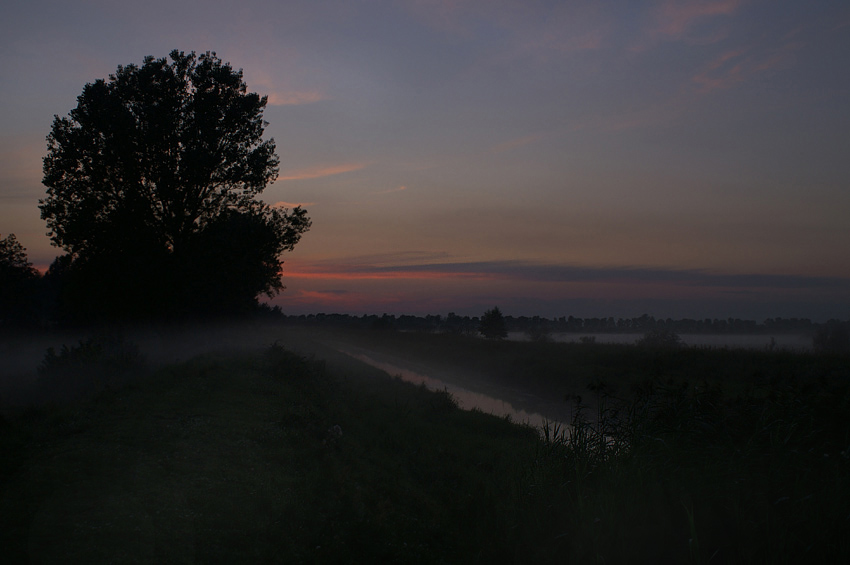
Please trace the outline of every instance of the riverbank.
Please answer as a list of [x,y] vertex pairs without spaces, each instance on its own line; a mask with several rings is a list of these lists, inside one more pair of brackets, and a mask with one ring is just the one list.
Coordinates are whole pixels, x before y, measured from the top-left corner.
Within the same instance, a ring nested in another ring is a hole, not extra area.
[[528,412],[538,412],[556,420],[570,419],[574,413],[575,401],[579,395],[589,414],[598,412],[602,395],[598,385],[604,384],[608,400],[630,401],[635,390],[650,382],[665,379],[722,386],[735,393],[754,387],[817,375],[846,375],[846,358],[782,349],[769,350],[763,349],[684,347],[673,349],[660,349],[624,343],[497,341],[462,335],[438,333],[322,329],[302,332],[306,336],[336,350],[355,351],[387,363],[458,385],[466,389],[500,399]]
[[507,506],[520,502],[520,495],[500,497],[520,487],[512,482],[534,456],[535,432],[486,415],[458,410],[448,397],[405,384],[360,364],[336,356],[322,361],[302,358],[278,346],[258,355],[204,356],[160,369],[121,388],[103,391],[91,399],[67,405],[34,409],[2,422],[2,468],[0,472],[0,536],[6,562],[351,562],[472,562],[478,554],[490,561],[518,551],[544,552],[525,545],[540,541],[537,535],[527,535],[522,505],[509,511]]

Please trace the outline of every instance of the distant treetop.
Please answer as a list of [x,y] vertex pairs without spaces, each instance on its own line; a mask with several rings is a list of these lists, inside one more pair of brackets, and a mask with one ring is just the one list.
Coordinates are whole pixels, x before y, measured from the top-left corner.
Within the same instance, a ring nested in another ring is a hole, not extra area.
[[482,317],[479,329],[480,333],[489,339],[504,339],[508,335],[504,317],[498,307],[495,307],[491,310],[487,310]]

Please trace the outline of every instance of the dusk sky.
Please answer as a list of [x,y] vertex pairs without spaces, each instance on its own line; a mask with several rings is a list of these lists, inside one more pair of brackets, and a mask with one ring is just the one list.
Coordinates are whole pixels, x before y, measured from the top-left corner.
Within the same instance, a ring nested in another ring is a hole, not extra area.
[[261,196],[268,203],[304,204],[314,224],[294,251],[283,256],[285,291],[271,302],[290,314],[326,312],[479,315],[496,304],[508,315],[577,316],[736,317],[760,320],[769,317],[850,318],[850,3],[845,0],[586,1],[430,0],[392,1],[72,1],[6,0],[0,13],[0,236],[13,232],[42,271],[62,251],[51,246],[38,207],[47,135],[55,115],[68,115],[84,85],[150,55],[163,58],[172,50],[212,52],[243,71],[249,90],[268,96],[266,136],[276,139],[281,175]]

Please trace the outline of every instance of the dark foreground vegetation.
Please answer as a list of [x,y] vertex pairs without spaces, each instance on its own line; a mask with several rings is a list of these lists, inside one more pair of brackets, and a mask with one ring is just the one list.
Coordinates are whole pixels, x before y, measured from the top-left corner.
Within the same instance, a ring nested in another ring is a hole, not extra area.
[[379,342],[412,359],[424,351],[446,363],[510,365],[554,379],[557,367],[579,409],[571,428],[538,432],[491,416],[458,410],[447,395],[408,385],[314,343],[312,359],[275,344],[260,354],[207,355],[159,369],[150,368],[130,343],[89,341],[48,354],[40,376],[47,382],[86,378],[99,392],[79,401],[8,414],[0,423],[0,540],[7,562],[350,562],[459,563],[667,562],[720,563],[844,562],[849,555],[850,497],[850,362],[845,356],[573,344],[499,343],[453,336],[384,335]]

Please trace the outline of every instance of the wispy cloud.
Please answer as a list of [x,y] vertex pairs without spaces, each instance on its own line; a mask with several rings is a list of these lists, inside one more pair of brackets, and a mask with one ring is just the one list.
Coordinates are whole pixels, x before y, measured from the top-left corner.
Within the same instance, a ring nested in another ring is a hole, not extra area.
[[304,202],[292,203],[284,201],[279,201],[271,205],[272,208],[285,208],[289,209],[297,207],[313,206],[317,203],[311,202]]
[[667,0],[661,4],[655,15],[655,26],[651,31],[651,35],[655,37],[663,37],[675,39],[682,38],[696,23],[706,19],[721,16],[728,16],[734,14],[742,4],[741,0]]
[[279,176],[277,180],[285,181],[292,180],[301,180],[319,178],[337,175],[363,169],[369,164],[365,163],[346,163],[337,165],[324,165],[308,168],[296,170],[282,176]]
[[742,58],[745,51],[742,49],[727,51],[707,64],[699,73],[692,78],[692,81],[698,85],[704,90],[711,90],[728,87],[743,80],[744,61]]
[[569,283],[606,283],[634,285],[660,283],[677,286],[740,289],[773,289],[777,290],[800,289],[850,289],[850,280],[844,278],[794,275],[750,274],[727,274],[696,270],[686,270],[640,267],[590,267],[515,261],[450,262],[422,262],[402,264],[376,264],[326,261],[299,265],[287,272],[288,277],[350,280],[365,279],[442,279],[446,278],[488,280],[501,279],[530,282]]
[[330,98],[323,93],[315,90],[313,91],[274,91],[267,94],[268,98],[268,104],[272,106],[299,105],[308,104],[328,99]]
[[516,46],[513,51],[514,55],[532,55],[539,60],[545,60],[551,55],[566,55],[603,48],[611,34],[611,24],[602,24],[590,29],[566,29],[571,19],[560,19],[555,22],[544,26],[544,30],[530,29],[519,29],[514,31]]
[[304,290],[298,291],[299,297],[303,299],[314,300],[318,300],[323,302],[334,301],[347,300],[352,293],[350,291],[339,289],[333,290]]
[[380,253],[347,257],[342,259],[332,259],[322,260],[311,263],[311,265],[327,265],[336,267],[345,265],[354,266],[370,265],[375,266],[405,265],[412,264],[420,264],[436,262],[445,262],[453,257],[447,252],[435,252],[425,251],[409,250],[389,253]]
[[491,147],[491,152],[500,153],[508,151],[534,143],[547,137],[547,133],[536,133],[509,140]]
[[416,17],[426,24],[443,32],[465,38],[473,38],[481,34],[482,30],[495,31],[501,36],[503,48],[496,57],[497,60],[512,60],[529,57],[539,61],[546,61],[552,56],[557,57],[604,47],[613,30],[607,11],[594,2],[573,2],[531,3],[520,0],[416,0],[408,5]]
[[318,307],[323,308],[345,309],[355,307],[360,303],[364,301],[365,297],[345,290],[297,290],[293,292],[288,292],[283,296],[286,300],[282,301],[287,307],[297,306],[309,308],[314,308]]
[[[299,105],[314,103],[331,98],[324,89],[315,86],[309,72],[299,65],[300,54],[292,49],[284,49],[284,53],[278,53],[274,57],[267,53],[245,52],[238,59],[248,61],[245,72],[245,79],[250,89],[268,97],[268,104],[272,106]],[[305,82],[311,86],[305,88]]]
[[373,194],[379,195],[395,193],[404,191],[408,189],[409,188],[405,185],[401,185],[397,187],[381,191],[377,191],[372,193]]
[[728,88],[734,85],[745,81],[758,74],[773,70],[787,64],[793,60],[794,53],[802,46],[802,42],[790,41],[778,48],[759,53],[744,49],[726,51],[705,65],[697,74],[692,77],[692,82],[704,91]]
[[409,303],[410,299],[401,295],[394,295],[390,293],[382,293],[378,296],[367,292],[360,292],[338,289],[328,290],[297,290],[280,295],[275,301],[288,312],[292,310],[299,310],[315,313],[330,310],[337,312],[353,311],[370,312],[380,311],[381,308],[392,308],[393,304],[397,304],[402,302]]

